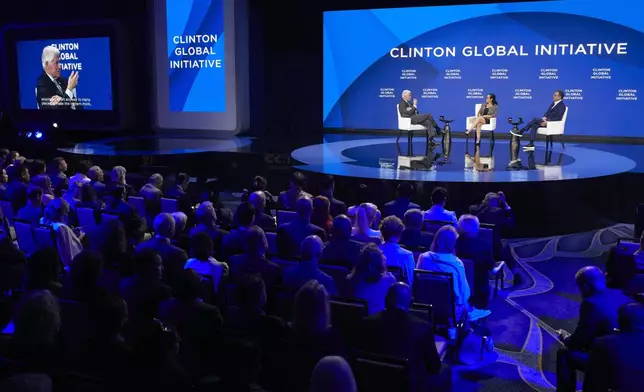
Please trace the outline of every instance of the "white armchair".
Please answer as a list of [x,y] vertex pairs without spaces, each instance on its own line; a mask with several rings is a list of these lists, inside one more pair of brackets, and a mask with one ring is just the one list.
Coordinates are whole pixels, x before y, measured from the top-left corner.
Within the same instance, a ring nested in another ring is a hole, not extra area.
[[[466,130],[472,129],[474,126],[478,117],[477,116],[482,104],[475,104],[475,111],[474,116],[466,117]],[[494,131],[496,130],[497,118],[490,118],[490,123],[486,124],[481,127],[481,131],[490,132],[492,141],[494,141]]]
[[[551,147],[553,146],[554,136],[560,135],[564,134],[566,119],[567,121],[568,107],[566,107],[564,114],[561,121],[548,121],[546,127],[541,127],[537,129],[537,134],[546,135],[546,148],[548,148],[548,143]],[[565,143],[561,140],[562,147],[565,149]]]
[[397,104],[396,107],[396,111],[398,119],[398,127],[399,131],[396,143],[398,143],[400,136],[403,132],[408,132],[408,141],[409,145],[408,149],[411,156],[411,147],[413,136],[413,131],[425,131],[427,140],[427,143],[429,143],[429,133],[428,129],[424,126],[420,124],[412,124],[411,118],[407,117],[402,117]]

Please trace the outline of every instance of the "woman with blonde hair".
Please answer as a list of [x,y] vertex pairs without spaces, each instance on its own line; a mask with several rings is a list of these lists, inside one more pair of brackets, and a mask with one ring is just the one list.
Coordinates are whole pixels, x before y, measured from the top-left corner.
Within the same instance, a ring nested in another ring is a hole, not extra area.
[[385,309],[385,299],[390,286],[396,282],[395,277],[387,271],[386,263],[386,259],[382,251],[374,244],[368,244],[362,250],[355,266],[347,278],[353,297],[361,298],[367,301],[369,315],[375,314]]
[[69,205],[63,198],[55,198],[46,206],[44,214],[43,223],[53,229],[56,235],[57,245],[62,262],[65,267],[69,267],[76,256],[83,251],[83,246],[81,242],[85,235],[81,230],[73,231],[66,223],[70,209]]
[[375,230],[372,228],[378,212],[377,207],[371,203],[362,203],[358,209],[352,233],[352,239],[362,242],[373,242],[377,244],[382,243],[381,234],[379,230]]

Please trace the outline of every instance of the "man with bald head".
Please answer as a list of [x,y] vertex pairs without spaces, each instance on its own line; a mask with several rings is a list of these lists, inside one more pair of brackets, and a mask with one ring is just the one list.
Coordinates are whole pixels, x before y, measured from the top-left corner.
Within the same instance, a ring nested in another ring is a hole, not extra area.
[[574,277],[582,296],[578,323],[574,332],[570,334],[562,330],[557,331],[565,347],[558,350],[557,355],[557,392],[576,391],[576,370],[586,371],[589,355],[596,338],[611,334],[617,326],[618,309],[632,300],[619,290],[606,288],[605,274],[596,266],[587,266],[579,270]]
[[302,286],[311,280],[316,280],[325,287],[329,295],[334,295],[338,293],[333,278],[319,269],[319,262],[322,252],[323,243],[317,235],[312,235],[305,238],[301,246],[301,261],[295,266],[285,270],[283,273],[282,282],[283,287],[289,292],[293,294],[297,293]]
[[274,218],[270,215],[265,213],[266,200],[265,191],[256,191],[250,194],[248,201],[254,206],[256,212],[255,219],[255,225],[265,230],[271,230],[276,228],[276,223]]
[[279,253],[283,257],[296,257],[300,255],[300,247],[303,240],[310,235],[316,235],[325,241],[327,235],[323,229],[311,223],[310,219],[312,212],[312,200],[307,197],[303,197],[296,201],[296,210],[297,218],[290,222],[279,226],[277,233],[277,244]]
[[351,270],[357,261],[361,251],[365,244],[351,239],[352,229],[352,221],[345,215],[338,215],[333,221],[331,233],[331,239],[326,243],[322,252],[322,256],[321,263],[330,265],[343,266]]
[[451,372],[450,368],[442,364],[436,346],[432,327],[427,320],[423,320],[409,313],[413,300],[410,286],[402,282],[397,282],[389,288],[386,298],[386,309],[378,314],[365,318],[362,324],[360,338],[360,349],[365,351],[398,358],[407,358],[411,381],[411,391],[451,391]]

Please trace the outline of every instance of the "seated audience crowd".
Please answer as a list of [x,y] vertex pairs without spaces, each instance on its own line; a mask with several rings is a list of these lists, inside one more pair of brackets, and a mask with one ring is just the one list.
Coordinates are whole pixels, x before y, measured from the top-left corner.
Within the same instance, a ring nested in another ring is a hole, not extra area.
[[[366,199],[351,207],[334,197],[334,179],[327,175],[321,180],[317,198],[304,191],[306,180],[302,173],[294,172],[288,189],[275,198],[266,190],[266,178],[256,177],[232,217],[214,197],[191,197],[189,175],[179,172],[173,185],[165,192],[163,175],[152,174],[139,193],[143,203],[136,208],[136,193],[127,182],[125,168],[116,165],[107,177],[101,168],[86,161],[78,163],[74,176],[67,177],[68,166],[64,158],[54,158],[47,174],[43,161],[29,161],[7,151],[1,158],[8,176],[0,185],[0,197],[14,208],[16,219],[50,235],[48,244],[35,237],[36,249],[30,249],[18,234],[19,251],[4,224],[1,233],[3,299],[12,304],[0,318],[6,321],[0,343],[0,357],[12,366],[0,366],[0,389],[34,381],[62,391],[75,383],[94,383],[106,390],[141,388],[146,390],[297,391],[358,391],[362,381],[354,366],[363,353],[406,361],[405,377],[410,391],[452,391],[452,375],[439,341],[461,342],[450,333],[466,334],[490,313],[490,273],[499,269],[492,245],[481,236],[481,221],[510,226],[514,218],[503,194],[488,194],[484,202],[460,217],[446,208],[448,190],[438,187],[431,193],[432,206],[424,212],[412,201],[414,190],[411,182],[399,185],[396,199],[380,208]],[[610,376],[599,370],[586,377],[587,390],[626,389],[643,375],[621,364],[630,361],[627,345],[643,343],[644,310],[619,290],[607,289],[604,275],[597,267],[584,267],[575,277],[583,297],[579,325],[572,335],[561,331],[564,346],[557,355],[557,379],[562,391],[575,390],[575,370],[611,368]],[[418,305],[444,304],[448,297],[454,300],[443,308],[456,308],[452,323],[419,316]],[[447,278],[449,294],[416,304],[416,294],[430,289],[431,281],[424,274]],[[81,226],[79,208],[95,210],[96,226]],[[161,212],[161,198],[178,200],[176,212]],[[276,222],[274,208],[291,213],[289,223]],[[425,230],[427,220],[443,222],[436,230]]]

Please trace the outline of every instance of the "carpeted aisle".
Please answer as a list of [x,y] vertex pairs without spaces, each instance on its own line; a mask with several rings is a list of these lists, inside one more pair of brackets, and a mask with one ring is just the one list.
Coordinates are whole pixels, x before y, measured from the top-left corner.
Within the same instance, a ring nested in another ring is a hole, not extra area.
[[[574,275],[583,266],[596,265],[603,269],[609,249],[617,242],[618,238],[631,238],[633,234],[633,225],[620,224],[592,232],[546,238],[514,241],[509,244],[512,255],[525,272],[526,282],[519,287],[504,290],[490,303],[491,315],[485,323],[491,329],[499,357],[494,363],[476,368],[455,367],[454,391],[526,392],[537,391],[555,391],[555,362],[557,349],[561,346],[557,339],[556,329],[565,329],[571,333],[576,325],[581,298],[574,282]],[[506,286],[512,285],[506,278]]]

